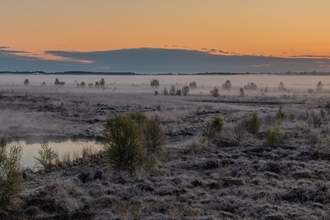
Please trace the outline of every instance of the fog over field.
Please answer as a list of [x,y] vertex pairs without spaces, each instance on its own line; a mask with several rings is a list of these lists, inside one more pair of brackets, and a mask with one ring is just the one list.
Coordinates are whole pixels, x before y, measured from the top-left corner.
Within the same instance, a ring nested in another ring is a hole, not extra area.
[[[8,146],[14,146],[20,143],[23,148],[22,175],[23,190],[17,202],[17,209],[6,210],[3,215],[23,219],[27,216],[39,218],[105,219],[287,219],[294,215],[298,219],[326,219],[329,215],[329,162],[330,80],[327,76],[251,75],[182,76],[169,76],[43,75],[27,75],[1,74],[0,79],[0,133],[7,138]],[[156,116],[166,137],[166,144],[162,146],[156,162],[152,162],[152,169],[142,166],[133,173],[117,170],[109,164],[104,148],[104,126],[109,117],[137,114],[144,114],[149,119]],[[48,167],[34,166],[42,145],[45,141],[59,155]],[[222,131],[209,134],[208,126],[217,117],[223,121]],[[152,79],[157,79],[160,86],[151,86]],[[65,85],[53,85],[57,77]],[[100,83],[103,77],[105,86],[96,87],[95,82]],[[182,92],[186,85],[190,89],[185,97]],[[256,131],[250,131],[253,123],[258,125]],[[164,87],[171,94],[165,96]],[[24,85],[25,79],[29,79],[29,83]],[[257,121],[251,121],[255,115]]]
[[94,83],[102,78],[104,78],[106,82],[109,86],[116,85],[116,84],[129,86],[133,85],[140,86],[146,86],[146,88],[150,88],[150,82],[154,79],[158,79],[160,82],[160,87],[165,86],[169,86],[175,84],[187,85],[191,82],[198,82],[198,85],[208,87],[221,86],[226,80],[230,80],[234,88],[235,87],[242,87],[248,83],[253,82],[261,87],[277,87],[280,82],[284,82],[288,88],[314,88],[319,81],[323,83],[326,89],[330,84],[330,76],[305,75],[307,76],[287,75],[265,74],[259,74],[255,75],[251,74],[243,75],[150,75],[152,76],[144,75],[131,75],[127,76],[113,75],[62,75],[50,74],[52,75],[34,74],[31,75],[27,74],[22,75],[20,74],[0,74],[0,85],[21,86],[25,79],[29,79],[30,85],[33,86],[39,86],[45,81],[47,86],[53,86],[56,78],[67,83],[65,86],[76,86],[77,83],[85,82],[86,86],[90,83]]

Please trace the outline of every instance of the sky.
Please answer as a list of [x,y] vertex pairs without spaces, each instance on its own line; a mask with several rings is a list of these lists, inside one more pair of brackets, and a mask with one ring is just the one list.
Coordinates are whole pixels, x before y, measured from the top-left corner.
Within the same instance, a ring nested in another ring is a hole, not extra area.
[[[101,51],[113,51],[145,48],[179,50],[198,51],[210,54],[218,58],[224,56],[235,56],[239,64],[239,58],[248,56],[291,59],[299,57],[312,61],[316,59],[323,64],[319,66],[310,66],[313,70],[330,71],[327,61],[330,57],[330,14],[328,10],[330,6],[330,0],[278,0],[274,1],[262,0],[156,0],[69,0],[31,0],[27,1],[15,0],[0,0],[0,56],[10,59],[17,66],[3,65],[2,69],[13,69],[28,68],[24,65],[29,59],[31,66],[52,70],[51,64],[56,66],[59,62],[65,66],[76,64],[76,68],[103,69],[114,69],[110,66],[95,66],[96,60],[86,56],[81,60],[72,55],[68,57],[60,56],[61,52],[78,52],[88,54]],[[268,70],[272,71],[276,69],[269,66]],[[298,65],[295,70],[302,71]],[[290,69],[283,65],[283,70]]]

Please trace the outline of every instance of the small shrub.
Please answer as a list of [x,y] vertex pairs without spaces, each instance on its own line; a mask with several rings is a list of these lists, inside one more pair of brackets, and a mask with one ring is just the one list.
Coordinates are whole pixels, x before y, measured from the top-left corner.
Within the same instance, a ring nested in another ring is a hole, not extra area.
[[276,115],[277,120],[281,122],[284,121],[285,117],[285,113],[283,111],[282,106],[279,106],[279,108]]
[[313,147],[314,147],[319,143],[320,143],[321,140],[319,134],[313,132],[311,133],[310,133],[305,136],[306,142],[309,145]]
[[181,89],[177,89],[175,94],[179,96],[181,96],[182,93]]
[[38,157],[34,157],[36,160],[37,161],[36,164],[37,167],[40,167],[40,165],[46,169],[50,169],[52,165],[53,160],[54,160],[58,157],[58,153],[57,153],[49,147],[48,143],[45,143],[41,145],[41,149],[38,149]]
[[323,119],[321,115],[314,115],[313,120],[314,118],[314,127],[316,128],[320,128],[323,122]]
[[258,135],[261,126],[261,122],[259,118],[258,119],[258,115],[257,113],[253,113],[253,114],[250,120],[247,121],[247,127],[246,125],[247,131],[247,132],[255,136],[257,133]]
[[44,82],[40,85],[45,86],[46,86],[46,82]]
[[17,197],[22,190],[22,185],[20,173],[20,162],[22,155],[22,148],[19,144],[10,146],[8,150],[6,140],[4,137],[0,139],[0,209],[8,207],[12,199]]
[[313,126],[315,128],[320,128],[323,122],[323,119],[321,115],[318,115],[313,112],[312,113],[308,113],[307,118],[307,124],[308,122],[309,126]]
[[321,145],[316,146],[315,145],[314,150],[319,153],[330,154],[330,136],[326,136],[326,137],[322,139],[322,141]]
[[85,85],[85,82],[81,82],[80,85],[80,87],[85,87],[86,83]]
[[93,87],[93,83],[89,83],[88,86],[88,87],[92,88]]
[[330,114],[330,102],[328,101],[327,101],[324,107],[328,114]]
[[210,122],[209,120],[203,128],[202,126],[202,135],[208,138],[213,138],[217,133],[221,132],[221,131],[223,127],[223,122],[222,118],[218,117],[214,117]]
[[188,96],[187,95],[189,91],[189,87],[188,86],[184,86],[182,89],[182,92],[184,96]]
[[282,138],[282,135],[280,126],[276,125],[278,126],[275,126],[275,127],[271,129],[272,128],[267,129],[266,134],[266,139],[268,144],[272,146],[278,146],[278,145],[280,142]]
[[325,108],[320,108],[320,114],[323,119],[326,119],[326,114],[327,114],[325,110],[323,109]]
[[201,153],[199,152],[209,151],[210,149],[210,145],[212,145],[208,142],[207,138],[203,137],[193,141],[188,145],[189,153],[194,154]]
[[152,79],[151,83],[149,84],[153,87],[159,87],[160,84],[158,80],[156,79]]
[[107,119],[103,132],[104,136],[104,143],[107,161],[112,165],[114,169],[119,170],[134,171],[142,163],[143,155],[143,147],[144,139],[143,134],[141,130],[135,121],[126,115],[118,115]]
[[156,155],[152,154],[148,156],[145,162],[145,166],[144,164],[145,170],[146,170],[154,174],[158,174],[159,170],[158,169],[158,159]]
[[294,122],[295,119],[295,115],[292,113],[290,113],[289,116],[289,120],[292,122]]
[[56,78],[54,84],[55,85],[63,85],[66,83],[64,82],[60,82],[58,78]]
[[219,93],[219,89],[216,87],[214,87],[214,89],[210,91],[212,96],[214,97],[218,97],[220,94]]
[[95,83],[95,87],[99,88],[98,87],[100,86],[98,81],[96,82]]
[[238,144],[242,142],[241,141],[246,137],[246,128],[243,123],[241,123],[236,125],[235,125],[233,129],[233,136],[235,140]]
[[158,91],[156,91],[155,90],[154,95],[158,95]]
[[152,154],[159,153],[160,153],[161,149],[161,148],[166,142],[166,138],[163,130],[161,126],[159,117],[158,115],[154,115],[154,116],[147,120],[147,122],[144,128],[144,133],[146,144],[145,144],[147,151],[148,156]]

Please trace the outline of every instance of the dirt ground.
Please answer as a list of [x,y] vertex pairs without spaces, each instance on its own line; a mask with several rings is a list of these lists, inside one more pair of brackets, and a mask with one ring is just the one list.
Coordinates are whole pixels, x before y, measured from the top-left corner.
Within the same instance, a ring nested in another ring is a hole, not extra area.
[[[239,88],[233,88],[229,91],[220,89],[220,97],[210,96],[210,86],[191,90],[187,96],[162,95],[163,87],[135,86],[123,85],[104,89],[46,86],[2,86],[0,100],[0,134],[7,137],[12,141],[21,139],[33,142],[52,140],[76,140],[83,139],[101,142],[103,126],[107,118],[115,114],[143,111],[148,116],[159,115],[168,141],[159,162],[157,172],[148,172],[141,170],[134,174],[122,172],[116,172],[109,167],[102,154],[94,155],[85,160],[81,159],[49,171],[34,172],[30,170],[24,171],[24,190],[11,210],[1,211],[0,218],[33,219],[266,219],[270,220],[285,219],[330,219],[330,213],[330,163],[330,142],[326,140],[330,134],[327,103],[330,93],[296,90],[280,91],[270,88],[268,92],[259,90],[253,91],[245,91],[245,97],[239,97]],[[249,119],[253,113],[257,113],[261,123],[260,131],[255,135],[245,133],[243,138],[239,139],[236,127],[245,119]],[[224,128],[218,135],[209,139],[202,136],[201,128],[216,115],[224,120]],[[281,127],[281,141],[274,146],[267,142],[266,130],[277,125]],[[281,105],[286,116],[280,123],[275,115]],[[156,89],[160,94],[154,95]]]

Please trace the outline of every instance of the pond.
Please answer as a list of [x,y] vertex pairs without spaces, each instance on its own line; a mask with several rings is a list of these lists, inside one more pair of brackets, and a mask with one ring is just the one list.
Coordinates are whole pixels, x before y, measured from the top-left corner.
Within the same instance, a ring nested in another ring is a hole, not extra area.
[[[103,144],[91,141],[65,141],[63,142],[48,142],[48,146],[53,150],[59,155],[59,159],[62,160],[69,157],[70,159],[82,157],[82,152],[84,148],[88,150],[93,153],[96,153],[103,149]],[[9,145],[16,144],[20,144],[23,148],[23,152],[21,164],[23,168],[35,169],[36,165],[36,161],[35,157],[38,157],[38,149],[41,149],[42,144],[38,143],[33,143],[31,144],[24,141],[20,141],[18,142],[9,144]]]

